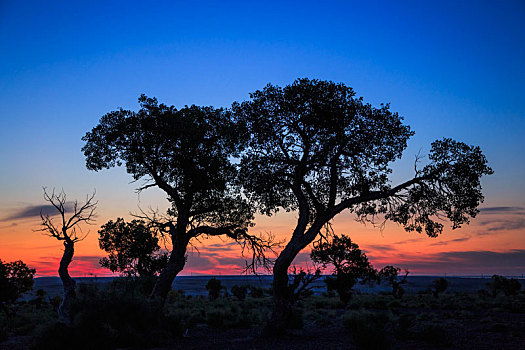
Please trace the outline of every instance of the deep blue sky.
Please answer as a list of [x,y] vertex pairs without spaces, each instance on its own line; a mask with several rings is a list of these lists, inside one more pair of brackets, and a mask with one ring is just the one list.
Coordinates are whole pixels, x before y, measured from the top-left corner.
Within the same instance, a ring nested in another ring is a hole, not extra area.
[[196,104],[229,106],[232,101],[247,98],[249,92],[262,87],[268,82],[284,85],[301,76],[345,82],[372,103],[391,102],[393,110],[400,112],[417,133],[407,153],[409,161],[419,148],[426,149],[432,140],[446,136],[481,145],[497,173],[489,180],[489,190],[516,202],[523,196],[525,109],[525,3],[521,1],[489,2],[474,1],[352,2],[210,2],[54,1],[1,1],[0,6],[0,142],[2,170],[0,183],[11,192],[33,169],[54,174],[41,180],[56,180],[53,185],[65,183],[70,176],[83,171],[79,137],[95,125],[101,115],[117,107],[137,108],[136,99],[143,92],[173,105]]
[[139,2],[127,1],[4,1],[0,5],[0,209],[8,212],[13,207],[41,203],[41,185],[62,187],[73,197],[79,197],[97,187],[101,213],[125,213],[136,208],[135,184],[129,184],[130,178],[121,169],[95,173],[85,170],[80,138],[94,126],[102,115],[119,107],[136,109],[138,97],[142,92],[179,107],[188,104],[227,106],[269,83],[284,85],[299,77],[326,79],[345,83],[371,103],[391,102],[392,109],[400,113],[416,133],[394,180],[411,175],[413,157],[421,148],[424,153],[434,139],[449,137],[481,146],[495,171],[494,175],[483,180],[487,206],[525,206],[525,1],[519,1],[296,1]]

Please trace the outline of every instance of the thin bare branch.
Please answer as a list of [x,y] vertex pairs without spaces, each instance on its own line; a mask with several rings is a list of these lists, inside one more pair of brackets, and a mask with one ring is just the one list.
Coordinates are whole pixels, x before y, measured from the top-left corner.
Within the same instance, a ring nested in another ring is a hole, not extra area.
[[[96,208],[99,201],[94,201],[96,190],[90,195],[86,195],[86,200],[84,204],[79,206],[78,201],[73,202],[72,214],[68,219],[66,216],[67,198],[65,193],[62,189],[57,195],[53,189],[50,195],[45,187],[43,187],[44,199],[52,205],[59,212],[61,224],[57,225],[51,218],[50,214],[45,214],[41,211],[40,215],[42,228],[34,231],[39,231],[48,236],[71,243],[80,241],[86,238],[89,232],[84,233],[79,225],[83,223],[90,225],[93,224]],[[80,231],[80,235],[76,234]]]

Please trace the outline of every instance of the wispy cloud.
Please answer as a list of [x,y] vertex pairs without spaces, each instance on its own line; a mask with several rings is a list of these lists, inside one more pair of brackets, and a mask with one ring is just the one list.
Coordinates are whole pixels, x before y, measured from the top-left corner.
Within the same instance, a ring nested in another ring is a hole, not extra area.
[[464,242],[470,240],[471,238],[470,234],[469,236],[462,237],[446,241],[443,241],[432,243],[429,245],[436,246],[443,246],[448,245],[452,243]]
[[480,250],[472,251],[466,251],[444,252],[428,255],[422,255],[404,256],[399,264],[410,269],[418,273],[459,273],[478,273],[482,272],[504,274],[521,274],[525,269],[525,249],[515,249],[501,252]]
[[407,244],[420,242],[422,241],[424,237],[418,237],[416,238],[408,239],[395,242],[392,244]]
[[[41,212],[45,215],[54,216],[59,214],[55,207],[49,204],[43,204],[41,205],[28,205],[24,207],[11,210],[11,214],[3,218],[1,221],[6,221],[21,220],[40,217]],[[65,203],[65,208],[66,212],[73,211],[73,204],[74,203],[70,202]]]
[[398,249],[390,245],[367,245],[366,249],[364,250],[368,250],[376,252],[390,252],[395,251]]
[[486,220],[480,220],[477,224],[485,228],[479,231],[478,235],[484,235],[496,233],[502,231],[516,230],[520,230],[525,228],[525,217],[514,217],[510,218],[501,218]]
[[513,206],[496,206],[492,207],[487,207],[481,208],[479,209],[481,213],[493,214],[510,213],[518,213],[525,212],[525,208],[521,207]]
[[479,220],[475,223],[482,228],[477,232],[480,236],[498,233],[498,232],[505,231],[520,230],[525,229],[525,208],[517,206],[497,206],[493,207],[480,208],[481,214]]

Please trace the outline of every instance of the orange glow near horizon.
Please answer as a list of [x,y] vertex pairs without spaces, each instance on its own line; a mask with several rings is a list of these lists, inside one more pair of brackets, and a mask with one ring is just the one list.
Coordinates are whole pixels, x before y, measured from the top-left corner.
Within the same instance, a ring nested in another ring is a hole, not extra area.
[[[513,214],[481,212],[471,224],[457,230],[446,230],[439,238],[430,238],[422,234],[407,232],[393,223],[387,222],[383,230],[370,224],[365,225],[354,220],[350,214],[340,214],[333,223],[334,233],[348,235],[365,251],[376,268],[391,265],[407,268],[414,275],[467,275],[494,274],[521,275],[525,270],[525,262],[522,258],[525,247],[522,237],[523,232],[518,225],[500,225],[522,219],[523,213]],[[3,222],[0,226],[0,258],[4,261],[22,260],[31,267],[36,268],[38,277],[47,276],[57,276],[57,271],[63,248],[61,242],[34,231],[38,226],[38,219],[32,218],[13,222]],[[188,261],[181,275],[236,275],[242,273],[245,262],[239,246],[235,242],[219,237],[212,237],[195,243],[195,248],[190,247],[188,253]],[[91,231],[86,240],[76,243],[74,260],[70,266],[70,274],[75,277],[112,276],[110,271],[99,266],[98,260],[106,254],[99,249],[97,229],[110,218],[98,218],[97,224],[89,227]],[[295,220],[295,213],[285,213],[270,217],[258,217],[256,226],[251,230],[255,233],[272,232],[278,240],[287,240],[294,226]],[[299,267],[312,266],[309,256],[309,247],[299,254],[294,263]],[[270,273],[261,269],[260,273]]]

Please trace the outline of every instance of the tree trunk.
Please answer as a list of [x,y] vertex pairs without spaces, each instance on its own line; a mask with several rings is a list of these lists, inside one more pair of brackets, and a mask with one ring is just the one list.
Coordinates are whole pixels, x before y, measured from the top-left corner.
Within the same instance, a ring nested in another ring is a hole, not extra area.
[[63,285],[64,295],[63,300],[58,310],[59,318],[67,323],[71,323],[71,305],[76,296],[75,289],[76,283],[71,277],[68,272],[68,267],[72,260],[74,253],[74,242],[69,242],[65,241],[64,244],[65,249],[62,257],[60,263],[58,272],[61,279]]
[[182,271],[186,262],[186,253],[189,240],[179,235],[172,236],[173,248],[166,266],[160,274],[150,295],[151,298],[159,298],[163,304],[171,288],[173,282],[178,273]]
[[266,326],[264,332],[268,335],[280,335],[285,333],[286,329],[290,327],[290,323],[294,315],[294,309],[293,290],[290,289],[289,283],[288,270],[294,259],[301,249],[297,242],[292,239],[276,260],[273,269],[273,287],[274,305],[272,315],[269,322]]

